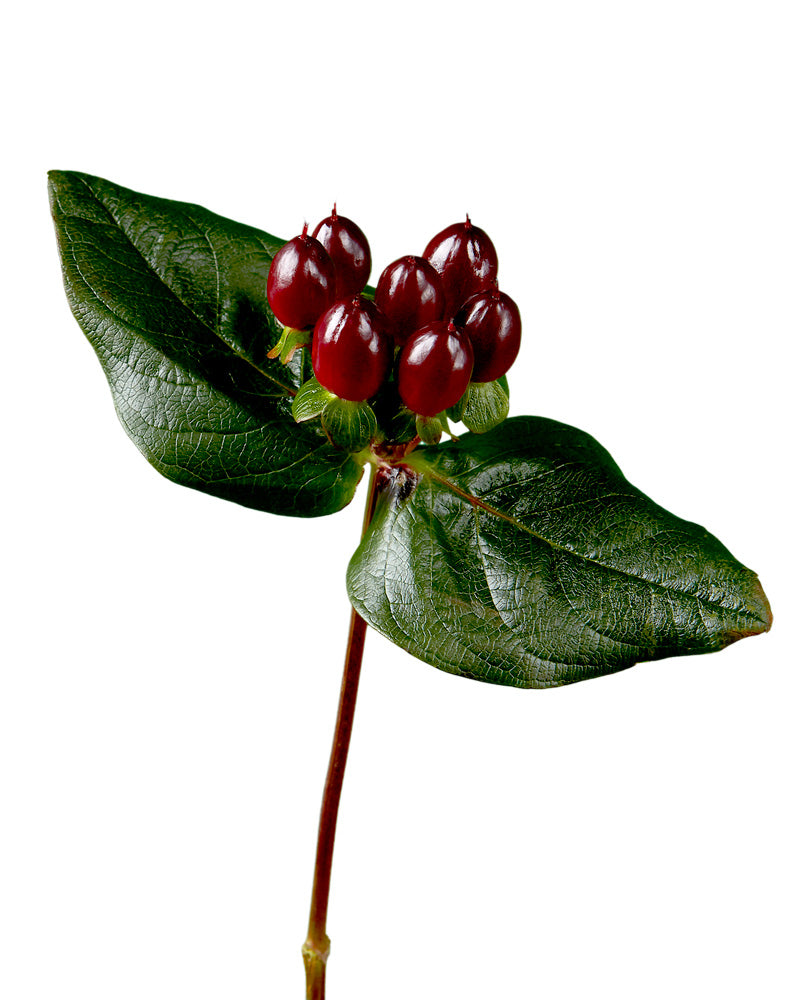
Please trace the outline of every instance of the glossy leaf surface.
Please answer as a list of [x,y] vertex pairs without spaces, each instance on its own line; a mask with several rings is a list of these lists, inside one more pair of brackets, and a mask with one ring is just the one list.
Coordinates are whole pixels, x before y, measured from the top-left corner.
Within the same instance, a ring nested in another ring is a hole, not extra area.
[[319,427],[294,423],[290,403],[307,372],[300,352],[288,368],[266,356],[282,333],[266,302],[266,281],[272,257],[283,241],[251,227],[230,221],[198,206],[146,196],[85,174],[53,171],[49,177],[51,205],[58,238],[67,295],[74,314],[98,356],[109,383],[120,420],[131,439],[158,471],[175,482],[267,512],[311,517],[334,512],[349,502],[363,471],[350,455],[332,448]]
[[[446,671],[490,682],[525,687],[550,687],[624,669],[637,661],[718,650],[739,638],[768,630],[772,618],[758,578],[703,528],[670,515],[629,484],[606,451],[584,432],[543,418],[519,417],[483,434],[416,449],[398,466],[381,465],[377,514],[350,564],[347,583],[354,606],[370,624],[413,654]],[[287,366],[267,355],[282,333],[266,303],[266,277],[280,240],[192,205],[148,197],[84,174],[52,172],[50,189],[67,293],[74,314],[100,358],[125,430],[156,469],[175,482],[264,511],[301,516],[329,514],[350,502],[363,468],[347,450],[331,447],[318,417],[323,400],[314,394],[307,352],[298,351]],[[395,427],[398,403],[389,385],[377,404],[385,427]],[[352,451],[362,448],[367,432],[351,435]]]
[[412,453],[406,468],[387,474],[376,515],[348,570],[348,588],[355,608],[374,627],[414,655],[446,671],[489,682],[522,687],[551,687],[621,670],[643,660],[718,650],[742,637],[765,631],[771,622],[768,604],[755,574],[737,562],[727,549],[703,528],[671,515],[627,482],[609,454],[589,434],[544,418],[519,417],[484,435],[466,434],[458,440]]

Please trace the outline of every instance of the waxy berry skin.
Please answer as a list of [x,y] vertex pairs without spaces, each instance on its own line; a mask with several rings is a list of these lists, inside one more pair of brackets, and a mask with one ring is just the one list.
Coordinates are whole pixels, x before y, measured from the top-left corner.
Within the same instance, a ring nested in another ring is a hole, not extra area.
[[314,329],[312,344],[312,365],[316,378],[325,389],[345,400],[364,401],[375,395],[388,375],[393,355],[392,341],[386,329],[385,321],[375,304],[358,295],[336,302],[319,318]]
[[496,250],[491,240],[483,230],[473,225],[467,215],[466,222],[454,224],[441,231],[428,243],[423,255],[434,267],[441,276],[446,298],[444,318],[452,318],[467,298],[489,287],[497,279],[498,263]]
[[338,215],[335,203],[331,215],[319,223],[311,234],[320,241],[332,258],[336,274],[336,299],[346,298],[359,293],[363,290],[368,280],[371,268],[371,252],[366,236],[356,223],[349,219]]
[[335,274],[333,261],[319,241],[307,235],[307,225],[304,225],[302,234],[283,245],[276,253],[271,264],[267,281],[267,296],[270,307],[278,320],[285,326],[301,330],[313,327],[318,318],[335,300]]
[[398,365],[398,388],[401,399],[410,410],[422,416],[434,416],[454,405],[465,392],[470,382],[473,365],[473,352],[469,339],[450,322],[440,320],[426,325],[412,334],[403,348]]
[[521,341],[521,320],[518,307],[511,297],[494,286],[469,298],[457,313],[453,322],[468,335],[474,354],[473,382],[489,382],[498,379],[508,371],[518,354]]
[[426,324],[443,318],[445,306],[444,290],[438,273],[428,261],[419,256],[407,255],[388,265],[381,274],[376,288],[375,303],[387,319],[390,332],[396,344],[402,346],[413,332]]

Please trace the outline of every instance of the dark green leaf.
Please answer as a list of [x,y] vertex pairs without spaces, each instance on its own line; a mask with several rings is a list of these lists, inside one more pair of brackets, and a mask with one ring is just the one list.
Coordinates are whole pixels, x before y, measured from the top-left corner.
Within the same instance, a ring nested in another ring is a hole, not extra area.
[[313,517],[337,511],[350,501],[363,469],[352,457],[331,447],[318,427],[297,426],[291,415],[291,399],[306,375],[301,351],[288,367],[266,357],[282,332],[266,304],[266,279],[272,256],[283,241],[252,228],[225,219],[197,206],[141,195],[98,178],[76,173],[54,171],[49,175],[51,204],[62,260],[67,295],[74,314],[96,352],[110,384],[119,419],[132,440],[158,471],[174,481],[263,511]]
[[757,576],[737,562],[721,543],[702,528],[669,514],[628,483],[608,453],[592,438],[577,429],[543,418],[519,417],[482,436],[469,434],[435,448],[420,449],[407,458],[407,467],[384,471],[384,486],[374,520],[350,564],[347,584],[355,608],[371,625],[416,656],[446,671],[485,681],[523,687],[550,687],[621,670],[639,661],[718,650],[740,638],[768,630],[772,618]]

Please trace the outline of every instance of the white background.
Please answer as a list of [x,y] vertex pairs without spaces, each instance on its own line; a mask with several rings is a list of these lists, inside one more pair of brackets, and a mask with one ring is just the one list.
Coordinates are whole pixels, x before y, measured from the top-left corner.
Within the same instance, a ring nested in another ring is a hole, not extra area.
[[4,18],[3,293],[4,618],[1,705],[0,992],[7,1000],[287,1000],[304,995],[301,963],[319,802],[335,710],[348,613],[343,574],[359,532],[363,495],[335,518],[283,521],[173,486],[153,472],[119,428],[101,371],[66,305],[45,195],[47,168],[83,170],[148,193],[194,202],[288,238],[328,213],[333,200],[368,232],[378,270],[468,211],[499,248],[501,285],[520,302],[525,344],[512,376],[512,412],[550,415],[588,430],[609,448],[632,481],[673,512],[704,524],[760,575],[775,611],[774,631],[713,656],[667,660],[561,690],[521,693],[438,673],[370,633],[337,846],[330,917],[329,1000],[480,1000],[510,996],[540,1000],[797,997],[797,665],[797,531],[798,139],[797,6],[791,2],[406,3],[115,4],[78,2],[19,6]]

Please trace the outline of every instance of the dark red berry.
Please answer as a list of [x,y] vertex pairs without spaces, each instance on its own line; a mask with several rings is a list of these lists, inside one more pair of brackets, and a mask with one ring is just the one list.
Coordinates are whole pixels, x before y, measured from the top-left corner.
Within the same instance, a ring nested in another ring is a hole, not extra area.
[[439,320],[426,325],[411,335],[403,348],[398,365],[398,386],[400,397],[409,409],[422,416],[434,416],[452,406],[460,399],[469,385],[473,364],[473,354],[469,339],[450,322]]
[[363,401],[375,395],[388,375],[393,355],[392,341],[387,332],[385,321],[374,303],[357,295],[336,302],[321,316],[315,325],[312,344],[312,366],[317,379],[323,387],[341,398],[352,401]]
[[338,215],[334,204],[332,214],[317,225],[312,235],[319,240],[331,256],[336,270],[336,298],[341,299],[360,293],[366,285],[371,269],[371,254],[369,244],[363,231],[351,220]]
[[496,250],[491,240],[483,230],[473,225],[467,215],[466,222],[452,225],[443,230],[430,241],[425,249],[423,256],[428,259],[441,276],[446,297],[445,318],[451,318],[468,297],[489,287],[497,277],[498,265]]
[[286,243],[276,252],[270,267],[267,283],[267,296],[270,307],[278,320],[284,325],[298,329],[304,329],[312,327],[321,314],[331,305],[335,297],[335,275],[333,261],[319,241],[307,234],[308,225],[304,225],[302,234]]
[[454,321],[469,337],[474,353],[474,365],[472,380],[476,382],[488,382],[496,380],[507,372],[517,357],[521,340],[521,320],[518,307],[511,297],[497,289],[496,285],[469,298],[457,313]]
[[433,266],[422,257],[408,255],[387,266],[381,274],[376,289],[375,302],[388,321],[390,332],[396,344],[403,346],[411,333],[428,323],[444,317],[445,299],[441,278]]

